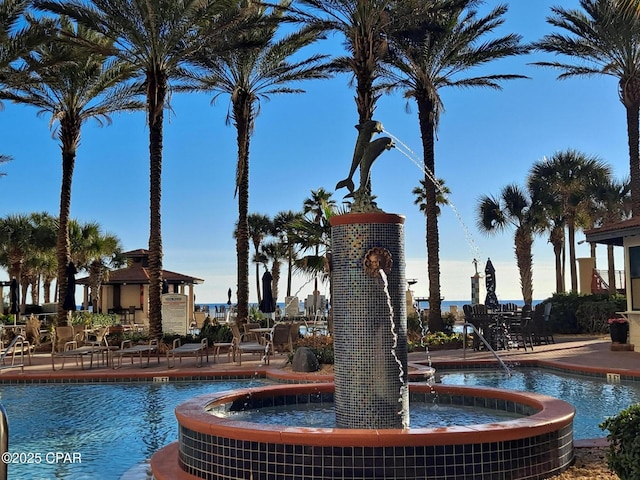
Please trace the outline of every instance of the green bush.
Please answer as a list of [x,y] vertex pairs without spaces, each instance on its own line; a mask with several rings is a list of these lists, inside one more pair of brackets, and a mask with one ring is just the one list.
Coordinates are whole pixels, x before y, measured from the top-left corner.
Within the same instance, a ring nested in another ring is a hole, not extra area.
[[620,412],[616,416],[610,417],[599,425],[601,429],[609,431],[607,438],[609,441],[609,448],[607,454],[607,460],[609,468],[617,474],[621,480],[636,480],[640,478],[640,436],[637,435],[640,430],[640,404],[635,404]]
[[[302,347],[307,347],[311,349],[316,356],[320,364],[334,364],[334,360],[333,337],[321,335],[313,335],[300,338],[294,345],[294,353],[297,348]],[[289,354],[288,362],[291,362],[293,358],[293,354]]]
[[582,333],[603,333],[607,331],[607,319],[614,315],[616,311],[626,311],[626,301],[625,297],[618,295],[611,296],[607,294],[589,295],[583,295],[573,292],[571,293],[556,294],[542,303],[551,303],[552,307],[550,320],[552,331],[556,333],[565,333],[569,334]]

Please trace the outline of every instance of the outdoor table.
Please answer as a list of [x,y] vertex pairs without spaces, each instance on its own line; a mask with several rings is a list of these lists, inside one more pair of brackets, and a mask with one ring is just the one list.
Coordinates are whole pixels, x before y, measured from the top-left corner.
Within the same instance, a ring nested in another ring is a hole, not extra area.
[[264,345],[266,342],[266,336],[271,334],[272,330],[272,328],[268,328],[264,327],[266,328],[257,328],[249,329],[249,332],[254,333],[259,337],[260,343]]

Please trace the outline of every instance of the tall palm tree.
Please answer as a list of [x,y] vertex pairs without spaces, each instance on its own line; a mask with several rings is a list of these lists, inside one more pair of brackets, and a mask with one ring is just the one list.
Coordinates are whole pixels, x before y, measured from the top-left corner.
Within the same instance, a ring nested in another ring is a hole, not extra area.
[[588,204],[595,185],[601,185],[608,181],[611,174],[610,168],[595,156],[589,156],[570,148],[569,150],[557,152],[551,157],[537,162],[531,167],[528,182],[529,189],[557,204],[567,228],[571,285],[571,291],[578,292],[578,283],[575,247],[575,236],[578,217]]
[[[412,194],[415,195],[414,204],[418,206],[420,211],[426,214],[427,206],[427,186],[429,182],[424,179],[420,179],[420,186],[416,187],[412,190]],[[445,182],[442,178],[437,180],[439,186],[436,194],[437,210],[438,217],[441,213],[440,205],[448,205],[449,203],[448,197],[452,191],[445,184]]]
[[194,54],[203,48],[204,41],[211,42],[215,39],[231,41],[230,30],[235,24],[228,16],[229,8],[237,2],[230,0],[156,0],[152,2],[140,0],[93,0],[90,4],[82,0],[34,0],[36,7],[62,15],[66,15],[112,42],[108,47],[103,41],[87,41],[75,38],[86,47],[111,56],[129,65],[141,78],[146,96],[146,108],[149,131],[150,193],[149,262],[149,318],[150,336],[157,337],[162,334],[161,299],[162,283],[161,183],[164,111],[167,106],[171,82],[183,76]]
[[273,228],[272,222],[269,216],[267,215],[256,213],[248,214],[247,220],[249,231],[249,236],[254,248],[256,284],[256,288],[258,300],[258,304],[260,305],[262,301],[261,294],[259,265],[263,262],[261,256],[261,245],[263,241],[271,232]]
[[291,4],[291,0],[281,0],[276,7],[269,7],[249,1],[248,16],[256,27],[246,34],[239,34],[239,38],[244,39],[247,47],[239,50],[209,53],[199,60],[206,73],[197,79],[201,89],[215,92],[215,99],[221,95],[229,95],[231,106],[227,121],[233,123],[236,129],[238,150],[236,173],[236,194],[238,198],[238,219],[236,240],[238,289],[237,316],[239,322],[246,321],[248,313],[249,228],[248,224],[249,184],[249,159],[250,141],[261,102],[277,94],[302,93],[302,89],[291,87],[293,83],[313,79],[325,78],[329,75],[323,62],[325,55],[315,54],[307,57],[301,54],[301,50],[315,42],[320,34],[312,28],[307,27],[283,35],[279,28],[285,9]]
[[291,297],[292,277],[294,262],[297,258],[296,244],[294,240],[294,223],[302,220],[303,214],[300,212],[294,212],[290,210],[280,212],[275,215],[273,219],[274,234],[286,248],[287,270],[287,281],[286,296]]
[[58,123],[57,133],[62,153],[62,181],[60,197],[59,228],[57,246],[58,286],[58,320],[64,322],[66,315],[63,305],[66,289],[65,270],[70,260],[71,253],[68,228],[71,203],[72,182],[77,152],[80,141],[82,124],[90,119],[98,120],[99,124],[111,123],[110,114],[115,112],[141,109],[142,104],[133,98],[139,92],[136,86],[123,83],[131,77],[131,71],[120,63],[110,61],[103,55],[89,52],[81,47],[61,40],[69,36],[109,47],[111,43],[101,35],[82,26],[75,26],[67,17],[60,17],[59,22],[60,31],[58,39],[39,46],[24,60],[33,82],[0,90],[0,98],[39,108],[39,114],[49,113],[52,117],[51,124]]
[[536,202],[531,200],[531,195],[514,184],[504,187],[498,197],[490,196],[482,196],[479,201],[477,223],[479,230],[487,234],[493,234],[502,232],[510,228],[514,228],[514,244],[516,260],[519,271],[522,295],[525,304],[531,305],[533,300],[533,273],[532,268],[533,260],[532,247],[534,239],[534,234],[538,228],[535,208]]
[[638,7],[638,0],[628,1],[604,0],[580,0],[580,9],[551,8],[553,14],[546,21],[560,31],[546,35],[534,45],[539,50],[564,56],[562,61],[542,61],[534,64],[553,68],[563,71],[558,77],[559,80],[575,77],[602,75],[612,76],[618,80],[618,91],[619,97],[626,110],[632,204],[632,214],[640,214],[640,153],[639,149],[640,107],[640,15],[630,15],[631,7]]
[[[42,23],[32,21],[27,12],[31,2],[30,0],[0,0],[0,89],[13,85],[23,85],[29,80],[28,76],[15,71],[11,66],[18,58],[27,55],[29,51],[39,43],[47,39],[47,33]],[[7,155],[0,155],[0,163],[4,163],[13,159]],[[6,175],[0,171],[0,176]]]
[[480,2],[473,0],[460,1],[457,9],[439,12],[430,23],[418,24],[410,28],[392,33],[390,40],[390,55],[387,60],[393,68],[388,75],[391,85],[404,91],[405,96],[416,101],[423,147],[427,259],[427,267],[429,279],[429,328],[433,331],[442,330],[439,251],[438,210],[435,159],[435,138],[443,105],[440,90],[445,87],[480,87],[500,89],[502,81],[526,77],[514,74],[498,74],[476,75],[477,68],[503,58],[526,53],[528,48],[520,43],[521,35],[509,34],[489,39],[485,38],[503,25],[507,7],[500,5],[481,18],[473,7]]

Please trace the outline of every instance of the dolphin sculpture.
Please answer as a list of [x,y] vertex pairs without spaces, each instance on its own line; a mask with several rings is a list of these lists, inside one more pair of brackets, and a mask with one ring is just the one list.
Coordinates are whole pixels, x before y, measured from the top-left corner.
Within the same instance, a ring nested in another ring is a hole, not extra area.
[[345,187],[349,190],[350,194],[353,194],[355,187],[352,177],[363,159],[368,146],[375,134],[383,131],[383,127],[380,122],[373,120],[369,120],[359,125],[355,125],[355,128],[359,131],[349,174],[347,178],[338,182],[335,188],[337,190]]

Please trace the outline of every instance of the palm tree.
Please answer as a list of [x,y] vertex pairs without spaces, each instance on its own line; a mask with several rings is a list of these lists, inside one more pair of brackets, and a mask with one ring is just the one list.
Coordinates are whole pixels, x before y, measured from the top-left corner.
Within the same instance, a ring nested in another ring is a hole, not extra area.
[[122,255],[122,248],[119,238],[115,235],[103,232],[99,223],[95,222],[80,223],[76,220],[71,220],[69,224],[72,254],[71,258],[78,270],[86,270],[89,274],[90,294],[93,312],[97,312],[100,304],[100,288],[106,272],[111,267],[119,267],[126,263]]
[[[13,85],[24,85],[29,79],[27,75],[19,74],[10,66],[21,57],[27,55],[29,51],[39,43],[48,38],[42,23],[30,21],[31,19],[27,14],[27,10],[31,2],[30,0],[1,0],[0,5],[0,89]],[[11,161],[12,157],[5,155],[0,155],[0,163]],[[0,177],[6,174],[0,171]]]
[[570,149],[565,151],[556,152],[551,158],[536,162],[531,168],[528,183],[530,191],[538,192],[541,197],[557,204],[567,228],[571,284],[571,291],[578,292],[578,285],[575,246],[575,235],[578,217],[587,206],[595,185],[601,185],[608,181],[610,174],[610,168],[603,163],[598,157],[585,155],[575,150]]
[[582,10],[557,7],[552,8],[553,15],[546,21],[561,31],[545,35],[539,42],[535,43],[535,47],[543,51],[564,56],[562,61],[536,62],[535,65],[555,68],[563,72],[557,78],[561,80],[578,76],[608,75],[618,79],[618,91],[619,97],[626,110],[632,204],[632,214],[640,213],[640,153],[639,148],[640,108],[640,15],[630,15],[630,4],[637,9],[638,4],[637,0],[629,1],[595,0],[580,0],[580,6]]
[[[149,259],[149,320],[150,336],[157,337],[162,334],[161,300],[162,280],[161,186],[163,126],[164,114],[172,81],[182,77],[191,64],[192,55],[203,48],[204,40],[211,43],[215,39],[225,40],[231,44],[230,28],[235,25],[229,18],[229,8],[237,2],[230,0],[156,0],[152,2],[132,0],[94,0],[89,4],[82,0],[34,0],[36,7],[72,18],[80,24],[101,34],[95,41],[85,41],[81,38],[75,38],[86,47],[111,56],[125,63],[141,77],[146,95],[147,120],[149,128],[150,196]],[[103,37],[111,41],[111,45],[106,45],[104,41],[97,41]]]
[[262,252],[266,260],[264,266],[268,269],[267,261],[271,261],[272,289],[272,294],[274,302],[276,305],[279,293],[279,284],[281,268],[281,261],[287,257],[287,246],[279,240],[271,240],[263,244]]
[[[630,190],[628,181],[618,181],[611,179],[607,182],[597,186],[594,198],[594,209],[591,216],[593,222],[593,226],[604,226],[627,219],[630,215]],[[615,260],[613,244],[607,244],[608,278],[609,294],[616,294]]]
[[14,214],[0,219],[0,257],[2,264],[7,270],[10,277],[19,279],[22,267],[28,251],[32,243],[33,231],[33,225],[29,216],[20,214],[19,216]]
[[238,198],[238,218],[236,239],[238,288],[237,318],[240,323],[248,318],[249,228],[248,221],[249,183],[249,152],[250,140],[262,100],[267,100],[273,95],[289,93],[303,93],[301,89],[290,87],[292,83],[313,79],[325,78],[329,75],[323,62],[325,56],[317,54],[300,58],[300,51],[319,39],[319,32],[309,27],[282,35],[279,28],[285,9],[291,4],[291,0],[281,0],[277,7],[267,7],[256,4],[250,4],[249,15],[256,27],[245,35],[239,34],[240,38],[246,41],[247,47],[236,51],[216,52],[199,59],[206,73],[198,79],[200,89],[216,92],[214,99],[223,94],[230,95],[231,108],[227,120],[236,126],[238,150],[236,173],[236,194]]
[[298,244],[304,249],[313,249],[314,254],[305,256],[298,261],[298,266],[314,277],[314,311],[316,311],[319,291],[318,286],[318,275],[326,275],[327,254],[330,249],[331,231],[329,220],[336,210],[336,202],[331,198],[332,194],[321,187],[311,192],[311,196],[303,201],[303,221],[293,223]]
[[522,295],[525,304],[531,305],[533,300],[532,249],[534,232],[538,229],[535,207],[536,203],[531,198],[529,194],[516,185],[511,184],[503,188],[499,197],[489,196],[484,196],[480,198],[478,206],[478,216],[477,225],[480,231],[489,234],[493,234],[504,231],[509,228],[514,228],[514,243],[516,260],[519,271]]
[[431,24],[419,24],[391,35],[389,63],[394,68],[388,75],[392,85],[403,90],[406,97],[416,100],[423,147],[424,176],[425,202],[427,261],[429,281],[429,329],[433,331],[442,330],[439,251],[438,208],[435,163],[435,136],[443,106],[440,90],[445,87],[486,87],[500,90],[502,81],[526,77],[513,74],[492,74],[476,76],[476,69],[493,61],[527,52],[528,48],[520,43],[521,35],[509,34],[488,40],[484,38],[502,26],[507,7],[503,5],[495,8],[485,16],[479,17],[473,8],[478,2],[474,0],[459,2],[458,8],[447,11],[440,11]]
[[[427,206],[427,186],[429,182],[424,179],[420,179],[420,186],[414,188],[412,192],[416,197],[413,204],[418,206],[420,211],[426,214]],[[437,179],[438,187],[436,196],[437,208],[438,217],[441,213],[440,205],[448,205],[449,203],[448,197],[452,191],[445,185],[445,181],[442,179]]]
[[259,264],[263,263],[263,258],[261,255],[261,245],[263,241],[271,232],[273,228],[271,218],[267,215],[256,213],[248,214],[247,220],[249,229],[249,236],[254,248],[255,273],[256,277],[256,288],[258,300],[258,304],[260,305],[262,300],[261,296]]
[[290,210],[280,212],[275,215],[273,219],[274,234],[286,248],[287,270],[287,281],[286,296],[291,297],[292,274],[294,262],[297,258],[296,244],[294,240],[294,223],[302,220],[303,214],[299,212],[294,212]]
[[64,322],[66,315],[63,305],[66,289],[65,270],[70,260],[71,252],[68,228],[71,203],[72,181],[82,124],[92,118],[102,124],[111,122],[109,115],[114,112],[140,109],[143,104],[132,99],[137,93],[137,87],[121,83],[131,77],[130,70],[118,62],[112,62],[102,55],[89,52],[83,48],[59,39],[71,36],[108,47],[110,43],[102,36],[82,26],[74,26],[66,17],[60,17],[59,22],[60,31],[58,39],[39,46],[25,60],[33,82],[0,91],[0,98],[39,108],[39,114],[48,113],[52,115],[52,123],[59,123],[58,133],[62,154],[62,183],[60,197],[59,227],[57,244],[58,288],[58,320]]

